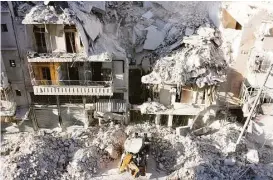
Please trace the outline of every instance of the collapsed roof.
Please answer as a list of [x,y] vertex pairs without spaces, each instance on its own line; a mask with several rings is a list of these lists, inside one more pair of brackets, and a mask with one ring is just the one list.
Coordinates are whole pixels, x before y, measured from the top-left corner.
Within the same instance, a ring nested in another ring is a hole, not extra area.
[[[156,63],[153,69],[152,73],[142,77],[142,82],[149,84],[171,84],[184,85],[195,84],[201,88],[207,85],[214,85],[224,81],[226,77],[226,72],[227,64],[222,51],[219,47],[221,45],[221,41],[220,34],[212,28],[204,27],[200,27],[197,31],[197,35],[192,35],[183,39],[178,45],[183,46],[176,50],[160,57]],[[173,45],[168,48],[173,48]]]

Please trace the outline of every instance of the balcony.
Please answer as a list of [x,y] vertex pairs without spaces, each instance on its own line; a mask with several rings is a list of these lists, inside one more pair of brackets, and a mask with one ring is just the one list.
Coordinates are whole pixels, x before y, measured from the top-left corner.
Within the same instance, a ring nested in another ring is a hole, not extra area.
[[94,95],[99,96],[112,96],[113,94],[113,90],[112,81],[91,81],[71,80],[54,80],[56,81],[48,80],[34,80],[33,82],[32,80],[34,92],[35,95],[83,95],[90,96]]
[[108,66],[108,63],[105,64],[100,62],[62,62],[52,62],[48,63],[48,62],[39,63],[29,63],[29,68],[31,80],[33,87],[35,95],[85,95],[90,96],[94,95],[97,96],[112,96],[113,94],[112,71],[111,62]]

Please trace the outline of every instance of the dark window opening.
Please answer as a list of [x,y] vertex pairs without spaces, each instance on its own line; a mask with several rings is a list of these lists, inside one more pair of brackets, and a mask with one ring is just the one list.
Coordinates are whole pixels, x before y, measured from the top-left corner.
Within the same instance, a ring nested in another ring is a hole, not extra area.
[[111,81],[112,79],[112,70],[110,69],[105,69],[107,68],[103,69],[102,70],[102,80],[105,81]]
[[34,32],[36,41],[37,49],[38,53],[46,53],[47,51],[45,37],[45,28],[42,28],[34,27]]
[[181,94],[177,93],[179,92],[179,90],[176,94],[175,102],[181,102]]
[[16,67],[16,65],[15,60],[9,60],[10,64],[10,67]]
[[15,90],[16,94],[16,96],[21,96],[21,91],[19,90]]
[[92,81],[102,81],[102,63],[100,62],[92,62],[91,65],[92,77]]
[[51,79],[50,71],[49,67],[42,67],[42,76],[43,80],[47,80],[50,81]]
[[8,32],[7,25],[5,24],[1,24],[1,32]]
[[67,53],[76,53],[76,49],[75,38],[75,33],[73,32],[65,32],[65,36],[66,44]]
[[113,93],[113,96],[100,96],[99,99],[113,99],[124,100],[124,94],[122,93]]
[[69,78],[71,81],[70,80],[70,85],[80,85],[77,83],[79,83],[78,79],[79,81],[79,75],[78,68],[76,67],[69,67],[69,75],[68,73],[69,77]]
[[124,98],[124,94],[122,93],[113,93],[112,99],[118,99],[123,100]]
[[34,95],[34,93],[32,92],[30,92],[31,102],[33,104],[44,104],[46,105],[51,104],[55,104],[57,103],[56,98],[57,97],[53,95],[49,96],[51,95]]

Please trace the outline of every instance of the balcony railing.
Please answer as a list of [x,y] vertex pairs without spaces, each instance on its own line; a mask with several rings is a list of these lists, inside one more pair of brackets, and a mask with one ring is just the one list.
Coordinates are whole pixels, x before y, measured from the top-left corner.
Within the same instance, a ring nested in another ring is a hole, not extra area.
[[54,86],[94,86],[107,87],[111,87],[112,85],[112,81],[99,81],[81,80],[33,80],[32,83],[33,86],[49,86],[47,85]]

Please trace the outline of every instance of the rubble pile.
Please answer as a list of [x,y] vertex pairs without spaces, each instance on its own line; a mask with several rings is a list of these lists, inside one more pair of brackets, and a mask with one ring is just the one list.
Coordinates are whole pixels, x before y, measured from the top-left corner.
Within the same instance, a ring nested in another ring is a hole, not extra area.
[[[273,178],[273,164],[272,149],[266,146],[260,147],[250,142],[243,141],[235,152],[232,151],[232,147],[236,141],[239,135],[240,126],[233,123],[229,123],[220,128],[217,132],[201,136],[197,136],[189,135],[185,137],[183,136],[176,136],[174,132],[167,128],[143,125],[137,125],[133,127],[128,127],[127,130],[131,135],[135,132],[148,132],[152,138],[152,154],[155,158],[158,165],[158,169],[167,171],[167,172],[171,173],[168,178],[173,179],[236,179],[239,177],[242,179],[251,179],[256,178],[265,179],[269,179]],[[251,162],[247,155],[251,149],[254,149],[254,151],[258,152],[258,162],[255,163]]]
[[[214,85],[224,81],[226,77],[226,72],[227,64],[223,53],[220,47],[222,42],[219,32],[212,28],[208,27],[199,27],[196,35],[192,35],[193,33],[188,37],[184,37],[182,41],[175,45],[178,47],[181,46],[183,47],[179,49],[160,57],[160,58],[156,63],[153,69],[152,73],[142,77],[142,82],[150,84],[159,83],[184,85],[191,84],[197,84],[201,88],[207,85]],[[175,48],[175,46],[170,46],[170,51]]]
[[[29,13],[27,13],[23,21],[21,22],[24,24],[48,24],[52,23],[59,24],[72,24],[73,22],[71,16],[71,15],[67,9],[64,9],[61,13],[57,12],[55,8],[53,6],[37,5],[33,7],[32,7]],[[23,15],[30,7],[28,4],[24,4],[20,6],[19,7],[19,12]]]
[[167,109],[164,105],[159,103],[160,102],[146,102],[141,105],[139,107],[142,114],[147,113],[152,113],[162,111],[167,110]]
[[[19,137],[15,133],[16,137],[7,139],[6,144],[2,144],[1,150],[2,162],[3,162],[1,174],[2,179],[25,179],[29,178],[38,179],[87,179],[93,176],[102,168],[106,167],[109,162],[121,155],[123,144],[126,138],[126,135],[122,127],[116,126],[118,127],[103,128],[99,130],[98,128],[84,129],[78,129],[75,131],[69,132],[41,131],[37,134],[27,133],[26,134],[20,133]],[[112,155],[116,153],[116,157]],[[111,149],[111,154],[109,153]]]

